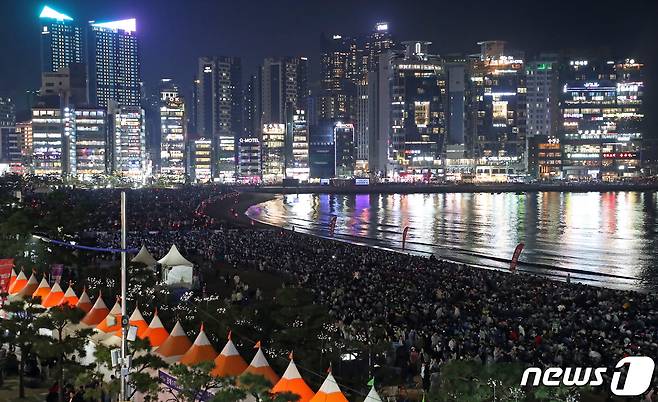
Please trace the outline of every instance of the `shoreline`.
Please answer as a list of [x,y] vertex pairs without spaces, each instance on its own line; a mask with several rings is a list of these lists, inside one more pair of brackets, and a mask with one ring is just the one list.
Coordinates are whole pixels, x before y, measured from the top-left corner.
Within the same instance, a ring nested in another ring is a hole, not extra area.
[[658,191],[658,182],[653,183],[558,183],[554,184],[542,183],[534,183],[530,184],[520,183],[482,184],[419,184],[399,183],[376,184],[365,186],[342,186],[318,185],[284,186],[264,186],[260,187],[248,186],[236,186],[236,190],[242,193],[271,194],[304,194],[313,193],[336,194],[390,194],[435,193],[493,193],[514,192],[518,193],[533,192],[598,192],[621,191]]

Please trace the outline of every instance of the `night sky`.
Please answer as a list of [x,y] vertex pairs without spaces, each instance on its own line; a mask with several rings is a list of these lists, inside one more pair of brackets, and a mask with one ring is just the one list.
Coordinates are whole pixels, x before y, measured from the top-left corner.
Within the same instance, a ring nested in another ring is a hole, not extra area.
[[[319,66],[320,36],[322,32],[356,35],[368,32],[377,21],[386,20],[397,40],[429,40],[433,42],[432,51],[441,54],[456,52],[473,53],[478,51],[476,42],[481,40],[502,39],[510,42],[510,46],[533,54],[540,51],[576,50],[597,51],[603,55],[635,57],[647,64],[647,109],[658,115],[657,89],[658,81],[658,2],[651,0],[602,1],[598,0],[545,1],[437,0],[372,1],[254,0],[129,0],[55,0],[46,2],[30,0],[0,0],[0,94],[17,94],[40,85],[39,11],[46,4],[80,21],[94,20],[99,21],[135,17],[142,50],[142,74],[148,88],[164,77],[175,79],[187,94],[190,90],[198,55],[233,55],[242,57],[245,75],[253,72],[264,57],[282,55],[307,56],[311,58],[313,79],[317,80]],[[651,133],[658,136],[658,116],[650,119]]]

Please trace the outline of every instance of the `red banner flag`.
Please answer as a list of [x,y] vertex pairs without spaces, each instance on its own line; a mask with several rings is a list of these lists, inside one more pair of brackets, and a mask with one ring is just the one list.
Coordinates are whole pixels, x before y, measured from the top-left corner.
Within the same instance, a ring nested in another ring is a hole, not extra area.
[[519,257],[524,248],[525,244],[521,241],[516,247],[514,251],[512,259],[510,265],[510,271],[515,272]]
[[337,221],[337,216],[334,215],[330,220],[329,225],[329,232],[331,237],[334,237],[335,229]]
[[[0,293],[7,294],[9,290],[9,285],[11,274],[14,264],[14,259],[0,259]],[[3,296],[2,301],[2,305],[4,305],[5,299]]]
[[406,226],[403,231],[402,246],[402,250],[405,250],[407,237],[408,235],[409,228],[410,227]]

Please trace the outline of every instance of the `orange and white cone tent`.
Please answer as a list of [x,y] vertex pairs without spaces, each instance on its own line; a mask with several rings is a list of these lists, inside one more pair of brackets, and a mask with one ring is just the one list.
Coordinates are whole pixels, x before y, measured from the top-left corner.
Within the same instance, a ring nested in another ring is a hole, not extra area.
[[[137,326],[137,337],[143,340],[144,335],[148,328],[148,325],[137,306],[129,318],[129,326]],[[115,336],[122,337],[122,330],[120,327],[116,332]]]
[[71,307],[76,307],[77,304],[79,300],[73,289],[71,284],[69,284],[69,286],[65,293],[63,298],[60,304],[63,305],[68,305]]
[[310,402],[348,402],[347,398],[344,396],[330,370],[327,376],[320,388]]
[[91,310],[93,306],[91,300],[88,295],[86,291],[86,288],[83,288],[83,291],[76,305],[77,308],[87,313]]
[[50,292],[51,287],[50,286],[44,275],[36,290],[33,292],[32,297],[35,298],[39,298],[41,303],[43,301]]
[[271,390],[273,394],[289,392],[297,395],[301,398],[297,402],[308,402],[313,398],[314,393],[301,376],[295,364],[291,352],[290,357],[290,362],[282,377]]
[[100,292],[91,310],[87,312],[86,316],[81,320],[81,323],[88,327],[95,327],[105,319],[108,315],[110,311],[104,302]]
[[30,297],[36,290],[37,289],[39,284],[34,273],[32,273],[32,274],[29,278],[25,286],[19,292],[14,295],[23,298]]
[[193,344],[181,358],[179,363],[191,366],[204,362],[212,362],[218,355],[216,351],[209,341],[204,329],[204,325],[202,324],[198,335]]
[[10,287],[9,290],[9,295],[14,295],[21,291],[27,284],[28,280],[23,271],[21,270]]
[[15,272],[15,271],[12,267],[11,272],[8,287],[8,289],[12,289],[11,288],[16,279],[17,275]]
[[160,346],[169,336],[168,331],[164,327],[160,319],[159,320],[157,309],[156,309],[153,317],[147,329],[144,334],[144,337],[149,339],[151,346],[155,348]]
[[227,343],[215,360],[215,368],[211,371],[211,375],[218,377],[233,377],[238,376],[244,372],[248,366],[244,359],[240,355],[231,339],[232,337],[231,332],[229,332]]
[[280,378],[274,371],[269,364],[261,348],[261,343],[262,342],[258,341],[255,346],[257,350],[256,354],[247,368],[242,374],[248,373],[262,376],[268,380],[272,386],[276,384],[280,379]]
[[42,302],[42,306],[48,308],[52,307],[57,306],[61,303],[64,297],[64,292],[58,282],[56,282],[51,289],[49,293]]
[[182,357],[190,348],[192,344],[182,327],[179,321],[177,321],[169,336],[158,348],[155,352],[161,356],[165,362],[170,363],[178,362]]
[[121,328],[121,321],[122,317],[121,312],[121,305],[117,297],[117,300],[107,316],[95,327],[101,335],[109,335],[114,334],[117,330]]

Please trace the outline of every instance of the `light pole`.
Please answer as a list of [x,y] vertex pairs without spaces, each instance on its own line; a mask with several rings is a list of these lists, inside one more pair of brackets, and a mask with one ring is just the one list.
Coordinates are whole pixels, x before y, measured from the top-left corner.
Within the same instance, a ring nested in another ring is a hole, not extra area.
[[122,336],[121,343],[121,363],[120,367],[121,393],[121,401],[127,401],[128,364],[127,351],[127,334],[128,326],[123,324],[127,319],[126,293],[127,289],[126,258],[127,260],[126,249],[126,194],[124,190],[121,193],[121,254],[121,318],[122,316],[121,329]]

